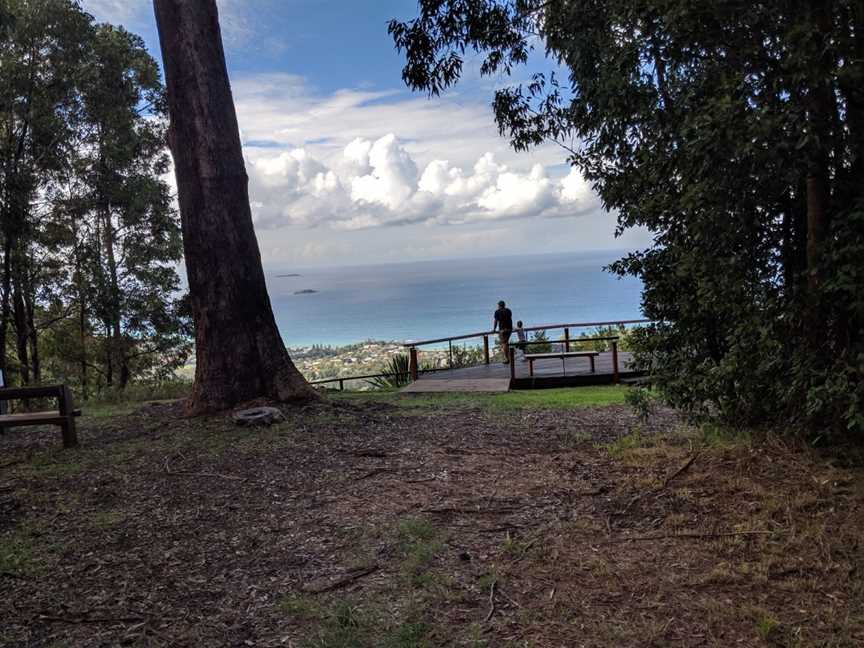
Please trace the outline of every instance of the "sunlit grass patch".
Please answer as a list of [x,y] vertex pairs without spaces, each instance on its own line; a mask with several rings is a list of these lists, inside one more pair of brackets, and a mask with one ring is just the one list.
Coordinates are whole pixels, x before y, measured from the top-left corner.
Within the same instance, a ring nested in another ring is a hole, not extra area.
[[56,563],[57,556],[65,547],[62,540],[53,538],[42,525],[35,525],[31,523],[24,523],[0,534],[0,574],[6,574],[12,577],[32,577],[43,574]]
[[585,407],[623,404],[628,387],[610,385],[567,388],[524,390],[518,390],[502,393],[454,393],[402,394],[396,391],[374,392],[336,392],[329,396],[334,399],[361,402],[386,402],[404,408],[434,408],[473,407],[492,410],[549,409],[572,409]]
[[405,518],[399,522],[397,530],[400,542],[400,550],[403,556],[400,566],[401,573],[416,587],[421,587],[434,581],[426,572],[442,547],[439,531],[428,520],[421,518]]

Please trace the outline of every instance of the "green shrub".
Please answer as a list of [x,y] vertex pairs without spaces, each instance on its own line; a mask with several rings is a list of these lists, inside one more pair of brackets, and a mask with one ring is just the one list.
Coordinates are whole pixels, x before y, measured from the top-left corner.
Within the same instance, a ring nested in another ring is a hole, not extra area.
[[382,368],[382,372],[390,375],[372,378],[367,380],[368,384],[372,385],[375,389],[395,389],[406,385],[410,383],[410,363],[408,354],[399,354],[390,358],[389,362]]
[[654,412],[659,403],[659,399],[656,393],[649,389],[641,387],[634,387],[625,392],[625,401],[643,423],[647,421]]

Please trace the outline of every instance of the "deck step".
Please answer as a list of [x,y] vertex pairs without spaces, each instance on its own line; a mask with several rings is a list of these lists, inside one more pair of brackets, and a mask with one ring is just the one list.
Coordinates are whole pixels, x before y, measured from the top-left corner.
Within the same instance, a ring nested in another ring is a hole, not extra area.
[[443,379],[438,378],[436,379],[421,379],[410,384],[401,390],[402,393],[431,393],[454,392],[507,392],[510,388],[510,378]]

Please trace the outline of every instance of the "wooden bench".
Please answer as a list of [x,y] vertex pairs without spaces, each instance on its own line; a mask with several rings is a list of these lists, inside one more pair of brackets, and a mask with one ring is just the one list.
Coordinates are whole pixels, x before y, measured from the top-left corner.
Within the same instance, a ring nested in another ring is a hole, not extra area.
[[533,364],[535,360],[554,358],[562,360],[562,372],[566,376],[566,359],[570,357],[587,357],[590,361],[591,373],[595,373],[595,358],[599,356],[599,352],[591,351],[563,351],[559,352],[555,352],[531,354],[525,354],[524,357],[529,363],[529,376],[534,376]]
[[41,398],[56,398],[58,403],[56,410],[17,413],[13,414],[4,413],[0,414],[0,431],[8,427],[53,424],[61,426],[64,447],[70,448],[78,445],[75,423],[75,417],[80,415],[82,411],[74,409],[72,393],[67,386],[62,384],[42,386],[9,388],[0,388],[0,402]]

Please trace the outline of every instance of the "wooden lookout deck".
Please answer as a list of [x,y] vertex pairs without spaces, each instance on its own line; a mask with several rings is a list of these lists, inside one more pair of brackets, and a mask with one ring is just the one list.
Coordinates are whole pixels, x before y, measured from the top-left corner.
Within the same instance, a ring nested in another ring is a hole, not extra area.
[[[601,352],[596,359],[595,373],[591,373],[588,358],[567,357],[562,363],[561,359],[545,359],[534,362],[534,377],[529,375],[528,363],[517,360],[514,366],[515,378],[511,379],[511,371],[509,365],[498,362],[476,366],[437,371],[433,373],[419,374],[418,379],[401,390],[406,393],[459,392],[505,392],[511,389],[526,389],[611,384],[615,381],[612,352]],[[639,375],[630,368],[631,353],[618,352],[619,369],[617,377],[625,379]]]
[[[530,339],[521,345],[527,354],[539,356],[533,360],[533,370],[530,362],[517,359],[512,365],[493,361],[496,332],[486,331],[429,340],[406,342],[404,346],[408,354],[408,371],[357,376],[344,376],[311,381],[316,385],[338,385],[339,390],[345,389],[345,383],[384,377],[407,377],[411,383],[401,390],[406,393],[443,392],[504,392],[514,389],[527,389],[612,384],[642,375],[631,366],[632,353],[620,350],[620,341],[626,325],[643,324],[650,320],[634,320],[553,324],[523,328],[526,333],[561,330],[561,334],[554,334],[545,339]],[[459,355],[454,344],[476,344],[476,339],[482,342],[481,364],[468,367],[453,367],[454,361]],[[449,350],[449,367],[425,368],[421,352],[434,350],[439,357],[444,343]],[[576,336],[570,334],[575,329],[589,329],[589,333]],[[515,351],[515,334],[511,340],[511,351]],[[593,372],[591,361],[588,356],[593,356]],[[541,357],[544,353],[553,357]]]

